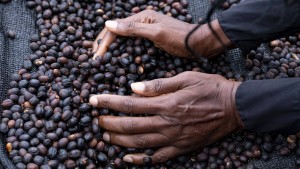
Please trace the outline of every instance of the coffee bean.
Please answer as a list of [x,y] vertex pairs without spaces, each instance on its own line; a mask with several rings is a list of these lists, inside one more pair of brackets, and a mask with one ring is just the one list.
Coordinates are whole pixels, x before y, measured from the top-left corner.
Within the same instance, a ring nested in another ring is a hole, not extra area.
[[143,158],[143,161],[144,165],[149,166],[152,164],[152,158],[148,156],[147,156]]

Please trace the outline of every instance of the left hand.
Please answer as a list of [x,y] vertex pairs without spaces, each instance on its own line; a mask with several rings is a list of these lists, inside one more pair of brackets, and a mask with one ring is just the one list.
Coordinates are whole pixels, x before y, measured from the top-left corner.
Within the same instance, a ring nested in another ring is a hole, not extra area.
[[[99,117],[98,124],[108,132],[103,133],[103,138],[106,142],[126,147],[139,148],[149,148],[158,147],[159,149],[151,156],[153,164],[165,162],[179,155],[194,151],[218,140],[232,132],[242,128],[243,126],[235,106],[235,93],[240,83],[228,80],[218,75],[213,75],[196,72],[184,72],[174,77],[165,79],[161,79],[145,82],[141,82],[132,84],[132,90],[143,97],[109,95],[99,95],[91,97],[90,102],[93,106],[112,109],[118,111],[130,114],[150,114],[154,116],[140,117],[126,117],[104,116]],[[146,154],[128,154],[122,159],[126,162],[141,165]]]

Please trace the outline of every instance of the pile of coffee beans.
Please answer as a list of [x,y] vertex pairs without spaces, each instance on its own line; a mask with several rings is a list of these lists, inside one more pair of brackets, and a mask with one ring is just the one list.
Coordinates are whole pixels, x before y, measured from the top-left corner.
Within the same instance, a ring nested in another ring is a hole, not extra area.
[[246,62],[246,67],[249,71],[247,75],[247,79],[254,79],[258,80],[263,79],[286,78],[291,77],[300,77],[300,35],[294,35],[290,36],[270,42],[270,52],[267,52],[261,47],[254,51],[254,50],[249,53]]
[[[127,17],[142,10],[151,9],[190,23],[192,18],[187,9],[188,4],[187,0],[148,1],[144,0],[92,0],[88,1],[64,0],[28,0],[27,7],[36,11],[37,17],[36,24],[40,33],[31,36],[30,45],[33,53],[26,58],[23,68],[16,73],[12,75],[7,99],[2,103],[3,111],[1,115],[0,132],[6,136],[6,148],[9,156],[17,168],[41,169],[55,168],[62,169],[89,168],[87,169],[100,168],[112,169],[117,168],[144,168],[123,163],[122,159],[126,153],[154,152],[150,149],[143,149],[125,148],[108,144],[102,141],[103,130],[93,123],[93,119],[101,115],[108,115],[125,116],[123,112],[116,112],[106,109],[97,109],[90,106],[88,102],[90,96],[96,94],[132,95],[130,84],[139,81],[172,77],[184,71],[195,71],[219,74],[233,80],[235,76],[231,69],[229,60],[226,56],[221,56],[215,59],[196,62],[173,57],[157,48],[149,41],[143,39],[118,37],[104,56],[98,57],[93,61],[91,49],[92,43],[102,29],[106,20]],[[295,152],[300,156],[299,141],[299,135],[286,136],[240,132],[191,154],[178,157],[163,164],[158,164],[150,168],[238,168],[255,167],[249,161],[259,159],[268,160],[271,153],[276,151],[285,156]],[[292,36],[297,38],[285,38],[271,43],[273,53],[269,54],[259,48],[249,54],[246,63],[249,72],[236,80],[242,81],[246,79],[260,79],[281,77],[279,67],[284,67],[290,77],[296,76],[296,70],[298,66],[295,56],[299,56],[299,36]],[[268,67],[266,71],[262,70],[264,65]],[[275,76],[270,76],[268,72],[272,72]],[[264,60],[265,56],[273,59]],[[273,69],[278,69],[276,76]],[[280,64],[276,68],[277,60]],[[273,56],[276,52],[278,57]],[[258,60],[257,55],[262,57]],[[260,68],[260,72],[255,70]],[[289,74],[293,70],[294,74]]]

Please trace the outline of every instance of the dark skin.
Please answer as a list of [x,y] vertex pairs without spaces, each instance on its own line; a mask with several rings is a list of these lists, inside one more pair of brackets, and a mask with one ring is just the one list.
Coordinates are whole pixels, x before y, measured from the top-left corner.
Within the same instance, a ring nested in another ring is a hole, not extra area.
[[[90,98],[90,103],[94,106],[101,108],[106,108],[131,114],[142,114],[153,115],[146,117],[126,117],[104,116],[99,117],[97,123],[107,131],[103,135],[104,141],[114,144],[126,147],[139,148],[159,148],[151,157],[153,164],[165,162],[170,159],[183,154],[194,151],[212,143],[235,131],[243,128],[243,125],[238,114],[235,104],[235,94],[240,83],[228,80],[218,75],[214,75],[195,72],[184,72],[174,77],[166,79],[158,79],[146,82],[141,82],[132,84],[131,88],[138,96],[97,95]],[[195,25],[185,23],[164,15],[151,11],[145,11],[131,17],[117,21],[107,22],[106,27],[97,38],[102,40],[99,46],[95,41],[93,50],[97,55],[102,56],[106,51],[109,45],[115,38],[115,34],[125,36],[136,36],[146,38],[154,42],[155,45],[176,56],[188,58],[193,58],[191,54],[185,49],[184,43],[184,39],[188,33]],[[205,25],[190,39],[190,44],[194,50],[208,57],[212,56],[222,51],[224,46],[221,45],[212,34],[207,25]],[[146,154],[128,154],[122,159],[126,162],[141,165]],[[226,46],[231,46],[230,42],[220,27],[217,21],[213,21],[212,24]]]

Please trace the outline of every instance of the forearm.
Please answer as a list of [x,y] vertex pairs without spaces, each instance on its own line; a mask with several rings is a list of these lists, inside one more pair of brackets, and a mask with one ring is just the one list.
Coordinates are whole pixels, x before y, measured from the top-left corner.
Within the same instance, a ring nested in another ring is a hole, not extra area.
[[274,39],[288,35],[300,32],[300,1],[296,1],[291,5],[286,4],[284,0],[257,0],[253,1],[249,0],[246,0],[235,6],[221,13],[218,19],[221,27],[226,35],[230,40],[233,44],[240,48],[245,52],[249,52],[250,50],[254,49],[264,42],[268,42]]
[[300,131],[300,78],[291,78],[289,79],[261,80],[257,81],[255,80],[242,83],[237,90],[236,95],[236,105],[239,113],[244,125],[245,129],[257,132],[278,132],[291,133],[293,134]]

